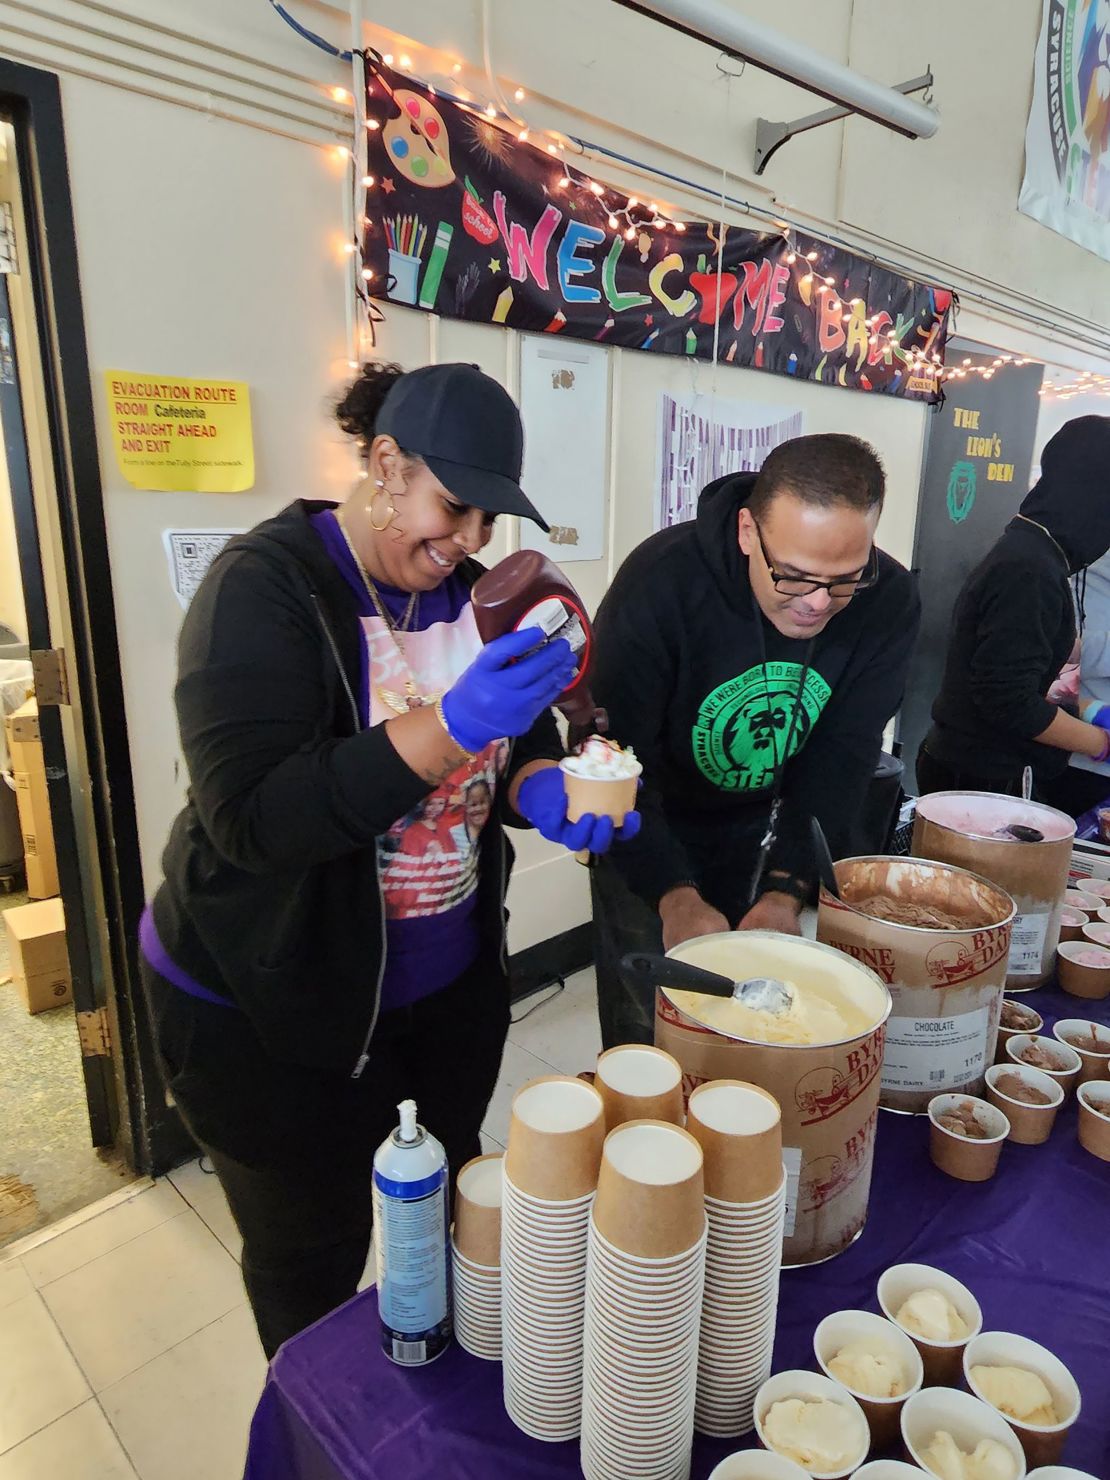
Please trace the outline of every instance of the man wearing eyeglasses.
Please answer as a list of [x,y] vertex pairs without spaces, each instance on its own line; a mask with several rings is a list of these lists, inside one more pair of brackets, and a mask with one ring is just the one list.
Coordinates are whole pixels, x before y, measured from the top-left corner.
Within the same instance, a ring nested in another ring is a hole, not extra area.
[[740,928],[798,933],[801,908],[813,895],[816,873],[809,819],[818,817],[835,856],[844,850],[878,758],[884,727],[899,705],[919,617],[918,597],[910,573],[873,543],[884,497],[884,470],[872,448],[851,435],[825,434],[795,438],[772,451],[758,474],[727,475],[705,487],[695,521],[652,535],[625,560],[597,614],[592,692],[608,712],[612,736],[635,749],[643,765],[640,836],[617,853],[597,861],[591,873],[600,1018],[605,1046],[653,1039],[653,1001],[623,981],[616,965],[626,952],[664,950],[695,936]]

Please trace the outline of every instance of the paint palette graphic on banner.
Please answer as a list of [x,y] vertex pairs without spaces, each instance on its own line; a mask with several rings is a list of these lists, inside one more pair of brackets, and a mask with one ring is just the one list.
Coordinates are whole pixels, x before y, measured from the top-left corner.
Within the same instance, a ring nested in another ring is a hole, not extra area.
[[803,411],[744,402],[708,395],[673,396],[663,391],[659,399],[658,427],[659,431],[658,466],[654,526],[656,531],[694,518],[700,492],[710,481],[731,473],[758,471],[774,446],[803,434]]
[[864,391],[935,402],[952,298],[950,291],[922,284],[835,245],[771,225],[761,231],[696,220],[682,221],[590,178],[558,155],[517,138],[481,111],[440,94],[372,59],[367,82],[368,180],[363,257],[372,296],[445,316],[703,360],[715,360]]

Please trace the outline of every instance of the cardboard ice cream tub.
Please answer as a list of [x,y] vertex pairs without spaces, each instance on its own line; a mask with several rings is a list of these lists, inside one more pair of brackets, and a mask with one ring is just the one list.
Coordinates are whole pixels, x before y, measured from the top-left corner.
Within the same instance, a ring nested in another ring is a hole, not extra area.
[[[922,1114],[937,1093],[982,1094],[986,1069],[993,1063],[1006,976],[1014,906],[1009,894],[990,881],[960,868],[915,859],[877,856],[843,860],[835,865],[841,900],[821,889],[817,938],[874,970],[889,987],[894,1004],[887,1028],[879,1101],[884,1108]],[[860,907],[876,899],[925,921],[933,910],[967,924],[960,930],[881,919]]]
[[783,1157],[787,1173],[787,1202],[783,1259],[786,1265],[808,1265],[840,1254],[862,1232],[868,1209],[885,1027],[891,1008],[891,994],[875,972],[832,948],[796,937],[755,931],[712,934],[685,942],[668,955],[741,980],[764,975],[794,984],[800,1005],[811,1007],[823,1031],[840,1016],[840,1026],[808,1043],[770,1041],[789,1029],[777,1020],[749,1021],[737,1029],[732,1002],[662,987],[656,994],[655,1043],[680,1061],[685,1093],[712,1079],[741,1080],[766,1090],[781,1106]]
[[939,792],[917,800],[912,846],[914,856],[968,869],[1006,890],[1015,903],[1006,986],[1009,992],[1033,990],[1049,979],[1058,943],[1076,825],[1066,814],[1043,805],[989,792]]

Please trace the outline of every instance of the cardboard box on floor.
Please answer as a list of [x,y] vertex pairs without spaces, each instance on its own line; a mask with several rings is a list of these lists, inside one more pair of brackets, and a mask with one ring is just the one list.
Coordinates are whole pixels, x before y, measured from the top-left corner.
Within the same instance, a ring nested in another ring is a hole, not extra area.
[[17,803],[23,839],[28,892],[34,899],[46,899],[58,894],[59,883],[36,701],[33,697],[5,719],[6,733],[11,764],[16,786]]
[[3,919],[8,934],[13,982],[31,1014],[72,1002],[72,988],[62,904],[59,898],[15,907],[4,912]]

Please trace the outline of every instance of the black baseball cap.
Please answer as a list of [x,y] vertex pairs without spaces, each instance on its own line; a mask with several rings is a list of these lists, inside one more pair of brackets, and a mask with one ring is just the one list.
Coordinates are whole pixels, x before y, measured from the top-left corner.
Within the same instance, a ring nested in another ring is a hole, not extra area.
[[519,486],[523,457],[523,428],[518,408],[503,387],[473,364],[450,363],[422,367],[401,376],[389,391],[375,421],[375,434],[390,434],[404,451],[419,454],[447,489],[465,504],[496,514],[512,514],[531,519],[546,532],[550,528]]

